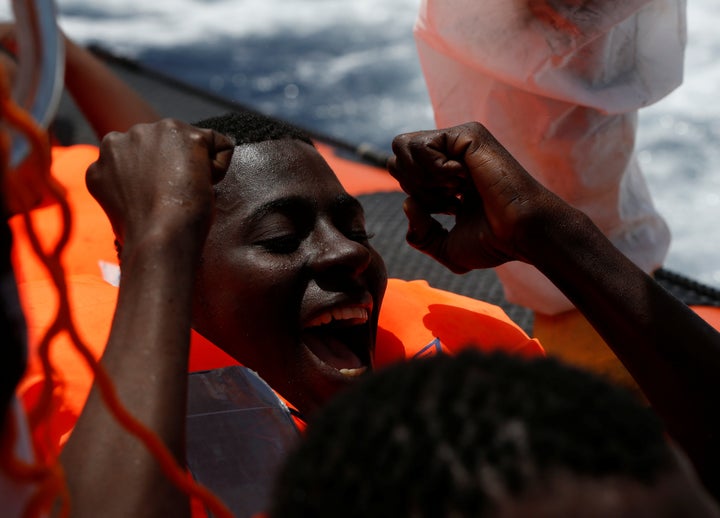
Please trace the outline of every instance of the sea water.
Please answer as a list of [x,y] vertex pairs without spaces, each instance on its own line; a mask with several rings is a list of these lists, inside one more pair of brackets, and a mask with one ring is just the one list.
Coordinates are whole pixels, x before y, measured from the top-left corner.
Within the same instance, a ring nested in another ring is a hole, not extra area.
[[[411,31],[419,0],[152,0],[58,0],[61,25],[70,37],[81,43],[94,43],[184,81],[271,114],[353,143],[366,142],[386,151],[394,134],[433,126],[432,113],[415,50]],[[689,36],[684,84],[668,97],[641,112],[638,139],[639,158],[658,208],[666,216],[674,237],[666,267],[720,288],[720,84],[720,2],[716,0],[689,0],[688,5]]]

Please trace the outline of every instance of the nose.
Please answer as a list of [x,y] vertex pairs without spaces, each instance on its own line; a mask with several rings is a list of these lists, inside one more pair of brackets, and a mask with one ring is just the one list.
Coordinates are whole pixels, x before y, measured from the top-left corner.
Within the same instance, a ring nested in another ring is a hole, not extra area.
[[371,262],[372,258],[371,252],[367,245],[350,238],[330,223],[318,225],[314,244],[314,252],[312,260],[312,267],[318,274],[331,278],[357,278],[367,269]]

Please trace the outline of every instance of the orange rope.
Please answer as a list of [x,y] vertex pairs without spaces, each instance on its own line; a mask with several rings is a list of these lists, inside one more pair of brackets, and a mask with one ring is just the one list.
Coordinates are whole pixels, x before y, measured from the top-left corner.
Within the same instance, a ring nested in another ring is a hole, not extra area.
[[[45,133],[34,122],[32,118],[13,101],[10,95],[9,87],[4,75],[0,81],[0,111],[3,120],[7,125],[15,128],[25,135],[32,150],[32,156],[36,161],[35,167],[29,168],[24,173],[31,176],[25,183],[18,172],[8,172],[9,164],[3,164],[3,192],[9,205],[10,200],[7,194],[12,192],[16,197],[12,201],[21,201],[17,207],[27,209],[43,195],[35,189],[48,187],[52,191],[54,183],[48,181],[50,166],[50,153]],[[37,489],[26,509],[24,516],[31,518],[37,516],[57,498],[61,499],[61,510],[67,510],[69,495],[65,482],[64,474],[60,465],[29,464],[16,457],[14,449],[18,427],[14,420],[9,423],[8,435],[0,448],[0,460],[7,473],[17,480],[37,485]],[[7,161],[9,154],[8,140],[3,139],[3,160]],[[52,373],[51,369],[46,371],[46,386],[52,387]]]
[[[43,262],[52,276],[60,297],[60,304],[55,320],[41,341],[40,352],[44,362],[51,368],[48,356],[50,340],[65,327],[77,349],[93,372],[100,392],[106,405],[119,423],[128,431],[140,439],[155,457],[166,476],[179,488],[187,494],[202,500],[216,516],[232,518],[232,514],[216,496],[206,488],[188,478],[184,469],[178,465],[175,459],[158,436],[130,414],[120,402],[111,379],[101,364],[96,360],[88,347],[79,336],[71,314],[67,293],[67,286],[58,255],[61,250],[57,247],[55,253],[45,257],[34,229],[30,213],[24,215],[24,220],[32,248]],[[71,225],[71,211],[65,199],[59,198],[65,229]],[[39,417],[31,414],[31,425]],[[52,386],[47,390],[47,383],[45,392],[52,396]],[[51,399],[46,398],[46,404]]]
[[24,518],[40,518],[53,502],[59,499],[61,507],[58,511],[58,516],[63,517],[69,516],[70,508],[70,497],[61,463],[57,462],[52,465],[31,464],[18,459],[14,447],[17,440],[17,433],[18,425],[14,413],[8,416],[6,429],[0,445],[0,463],[7,474],[16,480],[29,484],[34,484],[37,488],[27,505],[24,514]]
[[[6,81],[1,77],[0,115],[26,136],[38,165],[30,171],[23,171],[24,175],[8,174],[4,179],[5,193],[11,192],[21,197],[21,204],[27,211],[22,215],[33,250],[49,272],[59,297],[59,306],[53,321],[40,341],[39,352],[45,376],[45,382],[40,400],[30,415],[30,424],[33,428],[50,414],[55,373],[49,356],[51,341],[63,331],[68,332],[73,343],[95,375],[95,380],[106,405],[119,424],[141,441],[155,458],[168,479],[189,496],[197,498],[215,515],[221,518],[232,518],[232,514],[219,498],[206,488],[188,477],[184,468],[180,466],[160,438],[127,411],[119,399],[110,377],[79,336],[71,313],[61,255],[69,237],[72,224],[72,214],[61,186],[50,176],[50,149],[46,134],[10,97]],[[17,458],[14,451],[16,427],[10,427],[13,431],[0,446],[0,461],[8,473],[18,480],[39,485],[26,511],[24,517],[33,518],[49,510],[59,497],[61,505],[59,516],[67,516],[69,512],[69,495],[61,465],[57,459],[49,466],[28,464]],[[62,213],[63,232],[50,253],[44,250],[36,234],[29,206],[39,200],[32,191],[38,187],[51,195],[58,204]],[[8,157],[6,140],[3,144],[3,157]]]
[[[34,119],[13,101],[8,92],[2,92],[2,101],[1,113],[6,122],[22,133],[27,139],[32,150],[29,157],[36,162],[30,167],[21,168],[17,171],[6,170],[3,180],[7,203],[18,207],[18,212],[31,210],[35,204],[41,201],[46,192],[55,198],[63,197],[64,189],[50,176],[50,167],[51,159],[49,143],[45,132],[35,124]],[[13,199],[8,197],[7,193],[13,193]]]

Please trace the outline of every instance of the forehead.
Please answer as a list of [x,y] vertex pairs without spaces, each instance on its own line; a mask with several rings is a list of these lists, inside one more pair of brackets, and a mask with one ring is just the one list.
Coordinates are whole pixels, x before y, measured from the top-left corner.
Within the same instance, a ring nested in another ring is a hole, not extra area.
[[254,205],[274,198],[289,197],[307,197],[320,198],[324,196],[335,197],[346,193],[333,171],[314,147],[299,140],[283,139],[242,145],[235,148],[231,165],[225,177],[216,188],[218,209],[227,209],[239,205]]

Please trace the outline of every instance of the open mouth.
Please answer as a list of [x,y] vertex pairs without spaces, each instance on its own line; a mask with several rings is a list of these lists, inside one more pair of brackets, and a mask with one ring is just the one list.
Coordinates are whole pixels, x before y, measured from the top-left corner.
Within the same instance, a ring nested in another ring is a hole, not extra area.
[[357,306],[351,306],[331,309],[316,317],[305,325],[302,334],[303,341],[307,348],[318,360],[347,377],[356,377],[367,371],[369,365],[370,351],[370,332],[368,323],[370,311],[367,307]]

